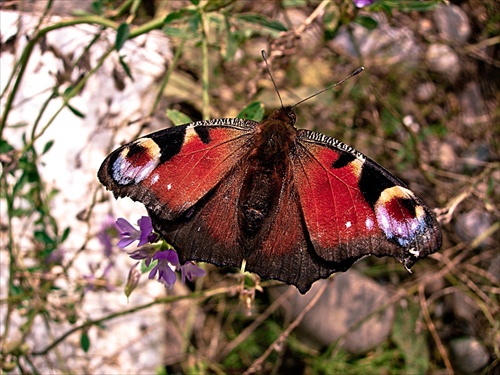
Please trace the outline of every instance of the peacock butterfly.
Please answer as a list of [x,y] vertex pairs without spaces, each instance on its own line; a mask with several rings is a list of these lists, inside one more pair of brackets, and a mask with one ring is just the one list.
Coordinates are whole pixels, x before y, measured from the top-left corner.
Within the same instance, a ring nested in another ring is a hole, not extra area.
[[366,255],[391,256],[402,262],[406,268],[440,248],[442,240],[439,226],[431,210],[402,182],[377,163],[339,140],[312,131],[295,128],[296,116],[294,107],[302,101],[293,106],[282,106],[261,123],[246,119],[228,118],[200,121],[165,129],[142,137],[113,151],[104,161],[98,173],[99,181],[117,197],[127,196],[144,204],[158,233],[177,250],[181,263],[191,260],[207,262],[220,266],[239,266],[246,260],[246,269],[266,279],[276,279],[296,286],[301,293],[306,293],[315,281],[351,267],[355,261]]

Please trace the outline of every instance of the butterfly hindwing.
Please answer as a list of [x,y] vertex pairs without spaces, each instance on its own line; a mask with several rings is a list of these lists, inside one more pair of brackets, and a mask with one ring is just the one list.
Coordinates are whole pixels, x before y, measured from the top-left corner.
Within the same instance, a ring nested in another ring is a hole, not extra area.
[[106,158],[98,173],[99,180],[118,197],[127,196],[142,203],[159,217],[165,219],[176,218],[196,203],[222,179],[248,150],[252,146],[251,137],[257,123],[249,120],[235,119],[219,119],[208,121],[202,121],[166,129],[147,135],[117,149]]
[[409,268],[419,259],[435,251],[441,244],[441,237],[438,224],[427,206],[406,187],[403,183],[375,162],[348,146],[339,141],[321,134],[299,129],[299,141],[293,160],[295,180],[298,186],[302,210],[311,241],[317,254],[327,261],[337,261],[349,258],[359,258],[365,255],[390,255],[400,260]]

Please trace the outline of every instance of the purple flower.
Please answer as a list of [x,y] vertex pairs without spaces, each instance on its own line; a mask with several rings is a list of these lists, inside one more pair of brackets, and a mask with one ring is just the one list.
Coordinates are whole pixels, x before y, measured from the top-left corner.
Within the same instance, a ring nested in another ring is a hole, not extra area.
[[181,271],[181,280],[184,285],[186,279],[192,281],[194,277],[205,276],[205,271],[197,266],[191,261],[187,262],[181,267],[177,253],[172,249],[157,251],[154,246],[146,246],[129,253],[129,255],[132,259],[139,260],[145,260],[146,267],[149,266],[154,259],[158,262],[156,264],[151,270],[149,274],[149,279],[154,279],[158,274],[158,281],[164,283],[167,287],[171,287],[176,281],[176,275],[175,271]]
[[193,262],[189,261],[184,264],[184,265],[180,267],[181,271],[181,280],[184,285],[186,278],[190,281],[192,281],[194,277],[198,277],[205,276],[206,272],[202,269],[194,264]]
[[111,254],[112,250],[112,238],[117,237],[118,228],[114,221],[113,217],[111,215],[107,215],[105,219],[101,224],[100,230],[97,234],[97,238],[104,248],[104,252],[105,256],[109,258]]
[[153,259],[154,254],[158,251],[157,250],[154,246],[144,246],[132,252],[128,253],[128,254],[132,259],[137,260],[141,260],[145,259],[145,263],[148,268],[150,264]]
[[377,0],[353,0],[354,3],[356,7],[361,8],[372,4]]
[[62,248],[58,247],[49,253],[47,257],[44,260],[45,264],[51,266],[58,265],[62,265],[66,251]]
[[159,251],[153,255],[153,260],[157,260],[156,266],[154,266],[149,275],[149,279],[153,279],[158,273],[158,280],[165,284],[169,287],[175,283],[176,279],[176,275],[174,271],[179,265],[179,260],[177,254],[174,250],[167,250],[163,251]]
[[124,248],[132,243],[137,240],[139,241],[138,246],[142,246],[149,242],[153,242],[157,240],[157,236],[153,233],[152,220],[147,216],[142,216],[137,223],[140,229],[139,231],[131,224],[126,220],[122,218],[118,218],[116,221],[116,225],[118,226],[122,238],[118,243],[118,247]]

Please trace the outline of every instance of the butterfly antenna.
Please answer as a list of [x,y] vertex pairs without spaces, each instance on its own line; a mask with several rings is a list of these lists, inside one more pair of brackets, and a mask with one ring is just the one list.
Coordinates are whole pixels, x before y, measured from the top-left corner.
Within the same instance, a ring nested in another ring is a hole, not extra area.
[[265,50],[261,50],[261,52],[264,62],[265,62],[267,71],[269,75],[274,86],[276,92],[280,101],[282,109],[284,107],[283,102],[278,89],[275,81],[271,73],[271,71],[268,62]]
[[306,98],[301,100],[292,106],[292,108],[294,108],[300,104],[306,101],[323,93],[324,92],[329,90],[341,84],[347,80],[360,73],[364,70],[364,67],[360,67],[356,69],[356,70],[346,77],[338,82]]

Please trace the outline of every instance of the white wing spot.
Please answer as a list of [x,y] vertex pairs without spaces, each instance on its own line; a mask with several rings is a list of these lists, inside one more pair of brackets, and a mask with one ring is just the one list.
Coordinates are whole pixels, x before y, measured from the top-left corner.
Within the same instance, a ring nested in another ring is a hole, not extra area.
[[349,221],[345,223],[346,228],[350,228],[352,225],[353,224]]
[[172,184],[168,184],[167,186],[167,190],[170,191],[172,187]]
[[409,252],[412,254],[416,257],[418,258],[420,253],[420,251],[415,249],[416,248],[411,248],[410,247]]
[[365,225],[368,230],[372,230],[374,225],[374,223],[372,219],[371,218],[367,218],[365,222]]
[[155,173],[152,178],[152,182],[150,183],[155,184],[158,182],[159,178],[159,174],[157,173]]

